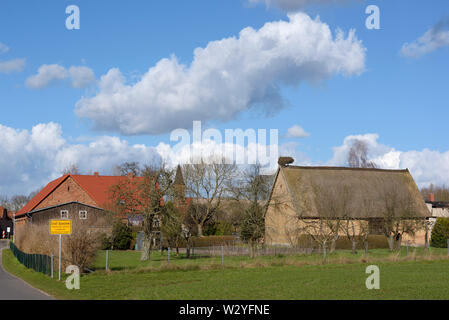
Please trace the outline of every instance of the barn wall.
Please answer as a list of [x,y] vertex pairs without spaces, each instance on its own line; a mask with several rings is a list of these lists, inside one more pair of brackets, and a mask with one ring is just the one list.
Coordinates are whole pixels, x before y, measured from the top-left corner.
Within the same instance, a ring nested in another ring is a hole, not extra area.
[[[49,224],[50,219],[61,219],[61,210],[68,210],[68,219],[79,221],[80,223],[87,224],[92,227],[101,226],[105,226],[110,215],[105,211],[101,209],[91,207],[83,204],[77,203],[69,203],[61,206],[49,208],[35,213],[32,216],[31,222],[34,224]],[[79,218],[79,211],[87,211],[87,219],[83,220]]]
[[98,206],[92,198],[74,181],[72,177],[69,177],[58,187],[45,199],[33,210],[37,210],[50,207],[59,205],[64,203],[73,202],[78,202],[93,206]]
[[281,172],[279,172],[272,191],[272,196],[266,213],[265,226],[266,230],[265,237],[265,243],[273,245],[291,245],[291,234],[296,228],[297,219],[295,218],[296,214],[292,207],[292,203],[285,180]]

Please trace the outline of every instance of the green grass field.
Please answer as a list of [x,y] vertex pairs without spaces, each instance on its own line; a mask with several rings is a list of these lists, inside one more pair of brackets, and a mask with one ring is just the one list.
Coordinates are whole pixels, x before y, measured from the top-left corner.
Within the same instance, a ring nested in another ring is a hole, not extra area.
[[[108,273],[104,271],[104,252],[100,253],[95,264],[96,272],[81,276],[81,289],[71,291],[65,288],[64,281],[60,282],[26,268],[17,261],[9,250],[3,250],[3,266],[9,272],[20,277],[32,285],[59,299],[190,299],[194,300],[213,299],[288,299],[449,299],[449,263],[446,250],[432,250],[433,260],[425,257],[426,253],[418,251],[415,255],[416,260],[402,261],[397,255],[393,256],[386,250],[371,250],[368,262],[361,254],[354,256],[349,252],[343,251],[331,255],[327,264],[323,264],[319,255],[288,257],[260,257],[254,260],[240,257],[227,258],[224,267],[221,266],[221,258],[186,259],[173,257],[168,267],[165,256],[155,253],[151,262],[139,262],[139,252],[111,252],[110,265],[113,271]],[[366,290],[365,283],[367,276],[365,270],[370,263],[380,266],[380,290]]]

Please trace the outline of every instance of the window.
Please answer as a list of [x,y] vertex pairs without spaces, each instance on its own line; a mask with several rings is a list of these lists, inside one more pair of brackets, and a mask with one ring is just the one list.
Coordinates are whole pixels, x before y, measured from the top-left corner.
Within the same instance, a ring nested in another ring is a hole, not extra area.
[[79,218],[83,220],[86,220],[87,218],[87,211],[79,211]]
[[61,217],[61,219],[68,219],[69,215],[68,210],[62,210],[60,211]]

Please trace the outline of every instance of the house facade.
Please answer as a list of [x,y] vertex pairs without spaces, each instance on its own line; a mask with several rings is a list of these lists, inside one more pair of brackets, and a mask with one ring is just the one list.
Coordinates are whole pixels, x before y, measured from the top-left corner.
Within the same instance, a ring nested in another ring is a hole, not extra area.
[[432,230],[436,222],[437,218],[449,218],[449,202],[435,201],[435,198],[433,194],[430,194],[428,200],[427,198],[426,204],[428,208],[431,213],[431,218],[429,219],[430,231]]
[[7,238],[11,237],[14,233],[14,229],[13,216],[7,209],[1,206],[0,207],[0,239],[5,238],[3,237]]
[[47,223],[51,219],[76,219],[89,224],[93,227],[104,225],[104,218],[108,215],[113,205],[112,188],[117,185],[141,179],[140,177],[128,176],[102,176],[95,172],[93,175],[75,175],[67,174],[51,182],[46,186],[19,211],[16,214],[16,227],[19,228],[28,222],[37,223]]
[[[266,226],[265,243],[276,245],[296,245],[298,239],[313,222],[325,219],[347,221],[360,221],[366,224],[366,228],[370,234],[378,235],[383,234],[383,222],[389,218],[398,218],[407,221],[422,221],[424,226],[431,215],[419,192],[418,188],[408,170],[393,170],[329,167],[303,167],[280,164],[270,196],[265,220]],[[429,232],[424,229],[418,231],[413,237],[404,233],[403,240],[408,240],[417,245],[424,244],[425,239]],[[339,229],[340,236],[345,236],[345,232]]]

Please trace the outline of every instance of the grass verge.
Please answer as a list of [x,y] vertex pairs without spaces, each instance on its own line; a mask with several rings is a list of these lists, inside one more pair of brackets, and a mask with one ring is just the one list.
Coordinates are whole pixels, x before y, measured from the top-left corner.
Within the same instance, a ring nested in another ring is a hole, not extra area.
[[[9,250],[3,250],[3,264],[5,269],[36,287],[59,299],[87,299],[91,300],[114,299],[188,299],[192,300],[215,299],[246,299],[250,300],[283,299],[289,300],[302,299],[449,299],[449,260],[443,256],[428,257],[417,254],[415,258],[387,256],[382,252],[377,252],[378,257],[372,257],[373,261],[351,260],[345,257],[345,252],[334,258],[343,260],[325,264],[301,264],[301,256],[296,260],[291,257],[279,257],[274,264],[266,257],[250,262],[238,262],[247,264],[242,267],[236,262],[224,267],[213,261],[208,262],[212,267],[200,269],[199,262],[205,265],[206,260],[190,262],[185,259],[178,263],[174,262],[171,266],[163,266],[164,261],[159,261],[159,265],[139,266],[117,270],[113,272],[98,271],[81,277],[81,289],[72,291],[65,288],[65,284],[30,270],[19,264]],[[365,283],[367,276],[365,269],[368,264],[377,264],[381,271],[380,290],[366,290]],[[121,257],[122,262],[134,257],[129,253]]]

